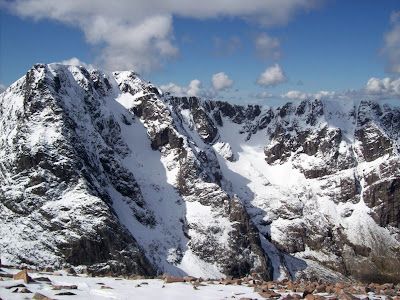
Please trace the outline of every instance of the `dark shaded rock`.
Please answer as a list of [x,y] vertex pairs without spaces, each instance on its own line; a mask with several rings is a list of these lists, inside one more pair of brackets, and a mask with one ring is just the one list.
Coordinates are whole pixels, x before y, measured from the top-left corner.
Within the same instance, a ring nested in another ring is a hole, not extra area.
[[57,293],[54,295],[65,296],[73,296],[77,294],[70,292],[66,291],[68,292],[63,292]]
[[287,240],[286,238],[283,245],[280,241],[274,241],[277,247],[283,251],[287,252],[288,253],[294,253],[304,251],[306,243],[305,244],[306,233],[306,229],[303,227],[298,226],[300,225],[293,224],[292,226],[288,226],[286,229],[287,235]]
[[339,182],[340,192],[336,197],[335,197],[337,201],[342,202],[352,201],[353,202],[357,202],[358,200],[357,196],[358,196],[361,190],[360,184],[358,180],[358,179],[353,176],[354,177],[341,177]]
[[259,121],[258,128],[261,130],[265,128],[270,124],[274,117],[274,113],[272,109],[269,109],[265,114],[261,116]]
[[363,198],[365,202],[369,207],[373,209],[373,213],[372,215],[376,222],[381,226],[385,226],[390,225],[395,227],[400,228],[400,178],[396,178],[392,179],[388,178],[388,179],[376,182],[365,189],[363,194]]
[[238,117],[240,118],[235,118],[238,114],[241,115],[241,113],[237,106],[232,105],[227,102],[218,101],[214,103],[218,108],[222,115],[226,116],[233,120],[234,120],[235,123],[240,123],[241,120],[242,122],[242,116]]
[[51,282],[51,280],[47,277],[35,277],[34,280],[38,282]]
[[311,103],[311,107],[309,107],[309,113],[307,117],[307,123],[313,126],[316,124],[318,118],[323,115],[324,111],[323,109],[323,105],[321,101],[317,99],[316,99],[312,102]]
[[29,289],[25,288],[21,288],[19,291],[19,293],[32,293]]
[[151,146],[153,150],[158,150],[159,148],[160,147],[166,145],[169,141],[169,128],[165,128],[165,129],[161,131],[156,133],[151,142]]
[[18,284],[14,285],[4,287],[7,289],[19,288],[23,288],[27,287],[23,284]]
[[212,121],[208,116],[201,108],[194,110],[193,108],[192,110],[193,122],[194,120],[196,130],[205,143],[209,143],[213,142],[218,132],[217,128],[215,126]]
[[223,126],[223,123],[220,112],[219,110],[215,110],[212,115],[213,115],[213,117],[218,126]]
[[[264,255],[257,229],[249,218],[248,214],[238,199],[233,198],[230,202],[229,220],[234,223],[233,224],[234,231],[231,232],[230,237],[230,241],[233,252],[230,260],[225,268],[227,274],[239,279],[249,273],[258,273],[264,280],[272,279],[272,270],[267,259]],[[258,263],[255,263],[250,256],[245,258],[245,260],[241,259],[235,259],[235,256],[240,255],[242,256],[244,252],[238,249],[248,249],[257,256]],[[255,264],[259,267],[254,268]]]
[[51,289],[56,290],[60,290],[64,289],[69,290],[73,290],[77,289],[77,286],[75,285],[53,285],[53,288]]
[[76,241],[66,244],[63,248],[67,262],[73,265],[87,265],[89,273],[96,275],[109,274],[115,275],[130,274],[142,274],[151,275],[155,273],[150,264],[137,248],[138,246],[131,236],[119,229],[116,224],[109,224],[115,228],[99,228],[96,236],[90,237],[84,237]]
[[355,133],[356,138],[361,142],[361,151],[365,160],[368,162],[372,161],[387,154],[392,155],[393,151],[393,146],[391,140],[383,133],[372,123],[367,125],[362,128],[358,129]]
[[278,108],[278,115],[282,118],[286,117],[286,116],[292,112],[293,108],[293,104],[289,102],[290,103],[287,103],[281,107]]

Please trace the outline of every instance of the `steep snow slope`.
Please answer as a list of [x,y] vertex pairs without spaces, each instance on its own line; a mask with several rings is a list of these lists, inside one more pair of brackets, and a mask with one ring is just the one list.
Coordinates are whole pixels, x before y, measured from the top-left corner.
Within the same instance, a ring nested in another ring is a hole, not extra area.
[[391,280],[399,277],[400,261],[399,149],[400,109],[367,101],[341,102],[305,101],[273,108],[254,105],[242,106],[216,101],[205,101],[195,98],[179,98],[167,95],[132,72],[116,72],[109,74],[77,67],[52,64],[36,66],[0,95],[0,211],[4,217],[0,221],[0,242],[3,260],[34,265],[84,265],[92,272],[153,274],[157,273],[188,274],[205,277],[240,276],[256,271],[265,278],[316,277],[334,280],[348,275],[367,280]]
[[290,276],[307,276],[313,273],[317,276],[338,277],[335,273],[328,271],[326,267],[334,271],[364,279],[388,280],[398,278],[399,256],[399,201],[397,197],[398,167],[388,167],[398,164],[398,145],[399,110],[385,105],[381,107],[377,103],[365,101],[339,102],[304,101],[297,104],[288,104],[274,109],[255,106],[242,107],[220,102],[204,102],[194,99],[171,98],[170,103],[183,109],[184,120],[189,120],[187,110],[189,106],[192,116],[196,110],[203,110],[218,129],[215,139],[208,145],[214,149],[222,172],[221,186],[229,193],[238,196],[243,202],[252,220],[259,230],[264,250],[268,255],[274,268],[274,277],[279,278]]

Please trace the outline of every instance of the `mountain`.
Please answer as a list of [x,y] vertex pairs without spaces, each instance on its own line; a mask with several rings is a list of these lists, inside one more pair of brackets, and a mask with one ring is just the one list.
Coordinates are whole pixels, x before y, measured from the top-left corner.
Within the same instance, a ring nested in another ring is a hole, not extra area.
[[225,102],[173,96],[165,93],[133,72],[115,72],[107,75],[101,71],[57,64],[37,64],[23,77],[6,89],[0,96],[0,222],[1,260],[13,264],[60,267],[71,266],[98,274],[141,274],[152,275],[164,273],[207,277],[240,276],[255,272],[265,279],[300,278],[335,280],[351,277],[361,280],[396,281],[400,276],[400,164],[399,155],[400,109],[370,101],[345,102],[312,100],[286,104],[273,108],[256,105],[240,106]]

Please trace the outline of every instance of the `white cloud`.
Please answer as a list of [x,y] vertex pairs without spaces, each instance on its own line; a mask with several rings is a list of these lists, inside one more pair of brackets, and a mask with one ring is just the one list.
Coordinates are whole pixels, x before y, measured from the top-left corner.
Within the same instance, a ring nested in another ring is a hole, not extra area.
[[392,25],[391,30],[385,34],[384,39],[384,46],[382,50],[387,59],[387,69],[391,72],[400,73],[400,11],[392,12],[390,20]]
[[212,76],[212,82],[213,88],[217,91],[225,90],[226,89],[230,88],[233,84],[233,80],[231,80],[224,72],[220,72],[215,74]]
[[293,100],[303,100],[308,98],[308,94],[297,90],[291,90],[286,93],[281,95],[282,98],[285,98]]
[[331,91],[320,91],[314,94],[313,93],[313,98],[318,99],[333,99],[339,96],[337,92]]
[[7,87],[4,85],[0,83],[0,93],[2,93]]
[[59,62],[60,64],[76,66],[82,66],[86,68],[87,69],[95,69],[94,65],[88,64],[82,61],[76,57],[72,57],[72,58]]
[[193,79],[189,84],[187,91],[187,95],[190,96],[200,96],[200,93],[202,89],[202,85],[200,80],[197,79]]
[[148,71],[161,66],[167,60],[177,56],[179,51],[174,44],[173,27],[173,16],[199,19],[225,17],[240,18],[257,22],[265,26],[286,24],[296,13],[312,9],[324,0],[228,0],[209,0],[197,1],[175,0],[152,1],[142,0],[120,0],[114,3],[104,0],[57,1],[51,0],[17,0],[3,2],[11,11],[22,17],[30,17],[36,19],[52,19],[81,29],[89,43],[101,49],[97,62],[110,69],[134,69],[139,72]]
[[386,77],[386,78],[381,79],[373,77],[368,80],[365,89],[368,95],[379,96],[383,98],[400,98],[400,78],[395,79]]
[[160,87],[164,92],[168,92],[175,96],[181,96],[179,97],[190,96],[199,97],[204,95],[204,91],[203,90],[201,81],[197,79],[193,79],[188,85],[189,86],[180,86],[174,83],[169,83],[165,85],[161,85]]
[[183,86],[172,83],[173,82],[159,86],[164,92],[168,92],[174,96],[183,97],[188,97],[195,96],[193,97],[214,98],[217,94],[217,92],[228,88],[232,86],[234,82],[223,72],[213,74],[212,78],[212,82],[213,88],[204,88],[201,81],[197,79],[193,79],[187,86]]
[[180,86],[174,83],[171,82],[160,86],[160,88],[163,92],[167,92],[170,93],[175,96],[187,96],[187,88]]
[[269,58],[276,59],[280,58],[281,54],[280,49],[280,43],[278,39],[274,37],[270,37],[269,35],[265,33],[261,33],[256,37],[255,42],[255,47],[258,55],[263,58]]
[[266,69],[259,77],[257,81],[258,84],[264,86],[268,87],[269,86],[274,86],[287,81],[286,75],[284,73],[281,67],[277,64],[274,65]]
[[306,92],[298,90],[292,90],[280,95],[272,95],[265,91],[265,92],[251,96],[257,99],[268,99],[266,98],[289,100],[311,100],[315,99],[326,100],[374,100],[378,101],[383,100],[396,100],[400,99],[400,78],[390,78],[388,77],[380,79],[381,78],[371,77],[364,87],[359,89],[351,89],[340,91],[328,91],[324,90],[312,93],[313,92]]
[[369,79],[366,86],[366,90],[371,93],[374,94],[380,93],[384,88],[382,80],[381,80],[378,78],[373,77]]
[[320,91],[315,93],[311,93],[294,90],[289,91],[286,93],[279,96],[280,98],[285,99],[294,100],[317,99],[336,100],[340,99],[349,100],[369,99],[374,100],[389,100],[400,99],[400,78],[377,78],[373,77],[369,79],[364,88],[359,89],[355,90],[333,91]]
[[337,92],[331,91],[321,91],[314,93],[308,93],[296,90],[291,90],[286,93],[281,95],[280,97],[285,99],[296,100],[317,99],[323,100],[328,99],[343,99],[345,95],[345,93],[341,94]]

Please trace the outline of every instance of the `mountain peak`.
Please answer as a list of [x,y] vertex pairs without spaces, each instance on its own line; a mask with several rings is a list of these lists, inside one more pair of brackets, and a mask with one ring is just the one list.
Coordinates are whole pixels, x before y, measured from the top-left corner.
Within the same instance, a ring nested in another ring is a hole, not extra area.
[[[190,97],[176,97],[163,93],[158,87],[142,79],[133,71],[107,72],[59,64],[37,64],[0,95],[0,210],[4,217],[0,222],[2,261],[33,266],[73,266],[104,274],[150,274],[165,273],[216,278],[222,276],[241,277],[256,271],[264,279],[309,278],[314,274],[329,281],[350,276],[360,279],[399,278],[400,225],[398,200],[400,109],[368,100],[358,103],[309,100],[272,107],[253,105],[245,106]],[[376,259],[382,256],[393,264],[384,268]]]

